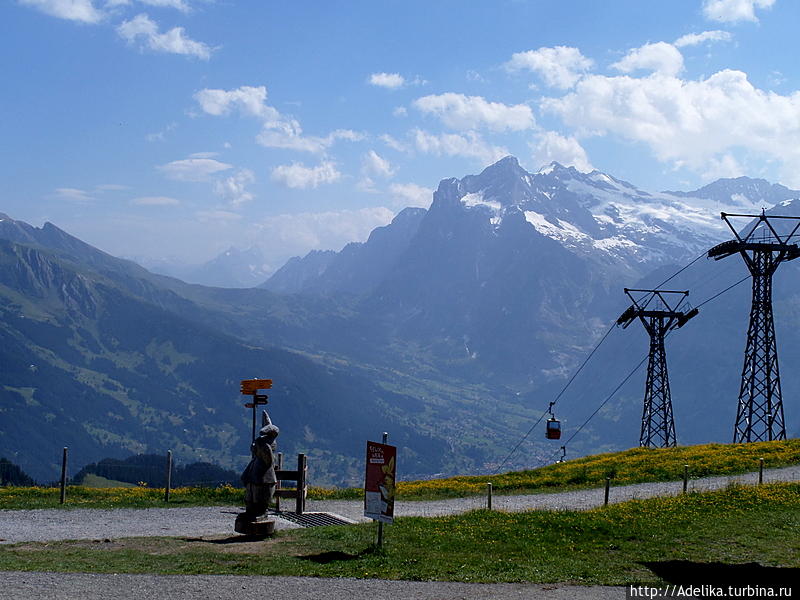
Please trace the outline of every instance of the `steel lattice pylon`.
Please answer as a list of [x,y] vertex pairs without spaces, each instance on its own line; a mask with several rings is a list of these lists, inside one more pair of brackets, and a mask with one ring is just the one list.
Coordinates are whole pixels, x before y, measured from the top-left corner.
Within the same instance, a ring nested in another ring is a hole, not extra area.
[[640,447],[674,447],[676,443],[675,431],[664,341],[664,336],[667,330],[664,317],[652,317],[647,320],[645,327],[650,336],[650,346],[643,411],[640,438]]
[[[626,327],[637,318],[641,321],[650,338],[650,347],[639,445],[643,447],[675,447],[676,438],[664,340],[668,331],[682,326],[698,313],[697,308],[686,312],[678,311],[679,306],[688,295],[688,291],[646,290],[625,288],[625,292],[634,303],[617,319],[617,324]],[[669,297],[680,296],[674,306],[670,306]],[[636,293],[644,295],[637,298]]]
[[[800,226],[800,217],[767,216],[762,210],[762,215],[721,214],[736,238],[710,249],[708,255],[718,260],[737,253],[741,255],[752,276],[752,303],[733,440],[734,443],[765,441],[786,439],[784,416],[772,305],[772,277],[780,263],[800,256],[800,250],[797,245],[788,243]],[[748,233],[740,235],[727,217],[742,217],[756,220]],[[795,220],[794,228],[787,232],[779,233],[774,223],[769,221],[778,219]],[[757,230],[761,235],[759,240],[756,234]]]
[[766,441],[786,438],[774,323],[772,309],[772,276],[778,264],[772,251],[754,251],[752,258],[752,304],[734,434],[734,442]]

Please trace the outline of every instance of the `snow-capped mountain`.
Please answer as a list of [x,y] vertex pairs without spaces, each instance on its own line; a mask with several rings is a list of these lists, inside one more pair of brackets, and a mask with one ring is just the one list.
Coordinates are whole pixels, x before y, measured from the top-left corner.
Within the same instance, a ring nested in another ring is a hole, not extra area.
[[[391,224],[375,232],[398,239],[392,247],[390,262],[398,258],[426,222],[437,221],[439,212],[445,211],[448,215],[439,227],[451,227],[460,216],[474,222],[481,235],[497,238],[506,235],[513,229],[516,235],[539,235],[554,241],[574,255],[613,270],[620,277],[635,278],[666,264],[678,264],[688,261],[731,235],[720,216],[721,212],[754,213],[800,195],[799,191],[751,178],[722,179],[691,192],[646,192],[627,182],[596,170],[586,174],[554,162],[535,173],[526,172],[514,157],[508,156],[476,175],[441,180],[428,216],[420,208],[410,220],[403,213]],[[347,281],[356,280],[369,262],[372,275],[369,284],[380,284],[381,274],[375,271],[376,254],[380,252],[374,243],[351,244],[338,255],[326,255],[323,263],[314,252],[302,259],[294,259],[277,272],[264,286],[280,291],[329,293],[343,290],[358,293],[366,292],[363,282],[348,289]],[[390,266],[385,257],[381,262],[384,276],[388,276]],[[508,221],[514,221],[516,226],[510,229]]]
[[204,285],[220,287],[253,287],[262,281],[273,272],[274,268],[269,265],[261,249],[254,246],[244,249],[230,248],[208,262],[187,274],[187,281]]
[[755,213],[765,206],[799,196],[800,192],[744,178],[719,181],[693,193],[648,192],[599,171],[585,173],[554,163],[536,173],[529,173],[512,157],[506,157],[477,175],[441,180],[429,210],[400,214],[391,225],[376,230],[366,244],[350,244],[344,251],[323,258],[312,254],[283,266],[264,286],[277,291],[324,296],[345,294],[355,299],[354,315],[378,348],[402,341],[417,352],[423,349],[449,368],[479,369],[532,385],[563,376],[625,306],[622,289],[650,281],[655,271],[683,265],[732,236],[719,212]]
[[727,237],[728,230],[720,218],[720,211],[753,213],[784,200],[800,196],[800,192],[766,182],[743,177],[735,180],[720,180],[694,192],[648,192],[599,171],[584,173],[554,162],[532,175],[524,170],[514,157],[506,157],[477,175],[449,181],[458,188],[461,203],[466,210],[482,210],[494,228],[499,229],[507,213],[520,211],[537,232],[558,242],[572,251],[602,261],[620,261],[638,270],[644,267],[649,269],[668,262],[680,262],[694,256]]

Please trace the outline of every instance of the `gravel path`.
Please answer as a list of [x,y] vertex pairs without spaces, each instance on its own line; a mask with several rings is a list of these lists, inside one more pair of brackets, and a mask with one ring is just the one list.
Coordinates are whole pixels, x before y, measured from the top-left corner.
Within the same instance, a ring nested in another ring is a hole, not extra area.
[[[280,597],[296,600],[456,600],[522,600],[605,600],[626,597],[626,588],[527,584],[482,584],[343,579],[321,579],[297,577],[221,576],[210,575],[176,576],[112,574],[1,572],[0,599],[36,598],[43,600],[138,600],[144,598],[244,600],[276,597],[275,589],[281,591]],[[70,539],[99,539],[144,536],[184,536],[233,535],[233,523],[237,510],[229,506],[157,509],[0,510],[0,543]],[[560,493],[493,497],[493,507],[500,510],[517,511],[537,509],[586,510],[603,504],[603,489],[592,489]],[[485,498],[474,497],[427,502],[397,502],[397,516],[433,516],[458,513],[485,507]],[[611,487],[610,502],[679,494],[682,489],[682,481]],[[335,513],[355,521],[364,521],[362,503],[358,501],[309,501],[308,511]],[[743,475],[689,480],[689,491],[721,489],[734,482],[757,484],[757,472]],[[765,470],[765,482],[800,480],[800,466]],[[278,518],[277,528],[290,528],[298,526]]]
[[279,598],[295,600],[441,600],[593,600],[622,599],[626,597],[626,587],[577,586],[528,584],[472,584],[452,582],[428,582],[340,579],[322,579],[299,577],[225,576],[202,575],[186,576],[159,576],[155,575],[3,572],[0,588],[0,599],[74,600],[140,600],[152,598],[162,598],[172,600],[194,600],[201,599],[230,600],[268,599]]
[[[112,509],[78,509],[0,510],[0,543],[9,543],[71,539],[106,539],[143,536],[180,536],[199,537],[209,535],[233,534],[233,524],[237,510],[232,507],[194,507],[188,508]],[[603,502],[603,488],[567,492],[525,495],[493,496],[493,508],[511,512],[536,509],[583,510],[600,506]],[[422,502],[396,502],[395,516],[437,516],[461,513],[487,506],[484,496]],[[610,502],[615,503],[632,499],[680,494],[683,482],[663,482],[638,484],[611,488]],[[308,501],[308,511],[333,513],[354,521],[365,521],[362,501]],[[689,491],[711,490],[723,488],[733,482],[757,484],[757,472],[735,476],[713,477],[690,480]],[[765,482],[800,480],[800,466],[765,470]],[[298,527],[293,523],[277,518],[276,528],[282,529]]]

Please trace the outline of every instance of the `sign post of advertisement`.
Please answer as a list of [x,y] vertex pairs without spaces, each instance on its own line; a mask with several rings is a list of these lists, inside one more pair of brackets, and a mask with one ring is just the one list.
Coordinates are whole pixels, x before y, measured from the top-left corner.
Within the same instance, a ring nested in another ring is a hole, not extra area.
[[380,523],[393,523],[396,473],[396,447],[381,443],[367,441],[365,487],[364,515]]

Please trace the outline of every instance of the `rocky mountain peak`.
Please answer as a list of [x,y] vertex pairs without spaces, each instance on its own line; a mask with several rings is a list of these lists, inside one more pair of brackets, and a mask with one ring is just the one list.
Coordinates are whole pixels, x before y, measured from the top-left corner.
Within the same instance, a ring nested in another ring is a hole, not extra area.
[[733,207],[740,206],[757,206],[769,207],[791,198],[800,198],[800,190],[794,190],[780,184],[773,184],[763,179],[742,176],[735,178],[725,178],[719,179],[696,190],[688,192],[673,191],[664,193],[676,196],[701,198],[728,204]]

